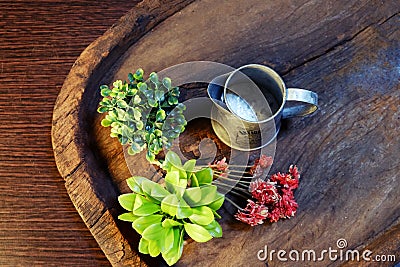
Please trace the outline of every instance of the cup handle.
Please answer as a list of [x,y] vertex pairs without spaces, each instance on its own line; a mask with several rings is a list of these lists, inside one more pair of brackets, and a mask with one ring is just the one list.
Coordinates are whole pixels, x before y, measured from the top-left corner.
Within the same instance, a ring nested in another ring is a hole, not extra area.
[[293,101],[302,102],[301,104],[295,105],[288,107],[284,107],[282,114],[282,118],[288,118],[300,116],[304,116],[314,113],[318,108],[318,97],[317,93],[308,90],[297,88],[287,88],[287,96],[286,101]]

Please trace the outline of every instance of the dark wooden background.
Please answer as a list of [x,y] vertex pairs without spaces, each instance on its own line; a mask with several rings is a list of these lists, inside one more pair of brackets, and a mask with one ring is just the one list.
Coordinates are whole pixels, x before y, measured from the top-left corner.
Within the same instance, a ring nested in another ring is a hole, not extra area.
[[[106,266],[110,265],[71,202],[54,161],[50,131],[55,100],[72,65],[82,51],[138,2],[125,0],[97,1],[54,1],[50,0],[28,1],[0,1],[0,202],[0,266]],[[383,221],[368,210],[361,207],[363,238],[372,236],[392,227],[371,244],[371,249],[389,247],[393,250],[399,246],[398,206],[380,196],[382,190],[375,191],[374,183],[365,184],[363,179],[369,181],[382,180],[391,188],[397,188],[398,184],[390,185],[391,181],[397,182],[398,167],[397,152],[398,106],[394,101],[398,98],[398,81],[383,77],[372,79],[374,72],[361,69],[360,75],[346,76],[352,68],[362,67],[364,62],[368,63],[370,54],[378,57],[377,47],[390,47],[381,54],[392,61],[382,61],[381,65],[390,70],[398,61],[394,59],[398,52],[395,42],[398,35],[398,8],[394,1],[371,1],[360,9],[354,0],[352,7],[358,15],[352,16],[337,28],[335,20],[324,20],[321,26],[319,17],[314,18],[319,26],[311,31],[319,37],[310,54],[306,45],[297,49],[295,43],[288,47],[283,47],[277,62],[288,62],[288,65],[279,65],[277,70],[285,75],[290,83],[307,79],[311,88],[320,82],[314,74],[333,66],[324,79],[327,90],[321,91],[322,115],[326,115],[326,122],[347,122],[349,127],[334,127],[333,133],[319,131],[314,137],[325,144],[318,146],[318,157],[308,166],[316,171],[331,158],[329,152],[332,145],[336,146],[336,153],[355,154],[360,161],[374,164],[372,173],[345,164],[349,158],[342,158],[343,169],[336,170],[333,164],[329,173],[315,183],[316,175],[302,183],[302,188],[314,186],[312,195],[305,190],[300,191],[299,199],[312,205],[302,206],[300,212],[321,204],[319,212],[327,207],[333,209],[328,215],[320,219],[314,227],[323,231],[329,223],[339,226],[343,217],[334,217],[334,209],[340,215],[353,214],[355,209],[343,202],[331,203],[329,197],[338,194],[341,184],[347,184],[341,194],[350,198],[355,202],[368,197],[368,200],[387,200],[376,214],[384,215],[394,221]],[[390,122],[388,126],[381,124],[373,134],[386,139],[377,145],[377,149],[387,144],[387,149],[370,161],[368,157],[375,149],[359,138],[370,132],[371,122],[377,122],[388,106],[384,101],[388,101],[391,109],[383,122]],[[308,132],[298,135],[293,131],[283,135],[281,144],[300,141]],[[207,258],[215,249],[214,245],[208,242],[198,254]],[[371,100],[374,105],[374,121],[367,118],[362,109],[368,114],[367,105]],[[295,157],[301,163],[313,156],[313,149]],[[383,93],[394,92],[392,96],[371,98],[370,94],[379,90]],[[350,114],[339,105],[355,100],[361,106],[350,105]],[[348,175],[362,173],[349,184],[344,176],[346,170]],[[350,237],[358,222],[353,215],[354,224],[347,222]],[[305,123],[300,121],[289,126],[293,129],[304,129]],[[289,162],[287,153],[278,150],[278,157]],[[337,34],[329,32],[342,27],[345,34]],[[358,123],[346,120],[347,116],[354,114]],[[233,236],[246,234],[240,230],[227,233]],[[319,128],[319,124],[315,123],[308,127],[309,131]],[[356,153],[350,149],[359,144],[362,149]],[[347,138],[334,138],[336,133],[344,133]],[[339,97],[339,92],[349,92],[347,98]],[[393,191],[387,199],[399,199]],[[297,22],[289,24],[289,31],[293,25],[303,25]],[[309,21],[312,17],[302,16],[303,21]],[[387,156],[393,161],[378,160]],[[303,216],[306,220],[311,221],[313,216]],[[260,63],[258,58],[245,58]],[[382,89],[381,83],[391,85]],[[366,84],[372,80],[376,82],[370,86]],[[244,251],[236,251],[245,258]],[[370,189],[371,195],[364,195]],[[367,203],[374,208],[375,203]],[[394,118],[395,125],[388,115]],[[326,3],[333,5],[334,1]]]
[[108,261],[73,206],[65,189],[64,181],[60,176],[55,165],[50,135],[52,115],[54,103],[65,78],[74,62],[83,50],[137,3],[137,1],[116,0],[108,1],[93,1],[89,0],[67,1],[42,0],[34,1],[1,1],[0,1],[0,231],[0,266],[110,266]]

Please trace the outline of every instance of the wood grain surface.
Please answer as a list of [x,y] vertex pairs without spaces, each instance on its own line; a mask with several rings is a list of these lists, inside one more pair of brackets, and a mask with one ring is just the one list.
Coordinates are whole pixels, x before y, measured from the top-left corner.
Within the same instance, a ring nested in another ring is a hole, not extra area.
[[[204,0],[195,2],[183,8],[173,5],[169,18],[154,16],[167,8],[151,0],[140,3],[147,15],[140,16],[138,12],[130,12],[122,21],[89,47],[76,63],[65,83],[55,106],[53,139],[57,163],[72,201],[113,265],[137,264],[157,265],[146,257],[138,258],[135,252],[138,236],[129,230],[130,226],[115,219],[121,210],[116,201],[118,192],[128,192],[124,181],[129,175],[120,145],[109,139],[107,132],[99,126],[100,116],[95,111],[99,98],[98,87],[99,83],[110,83],[114,78],[124,79],[127,73],[139,67],[156,71],[178,63],[193,60],[211,60],[237,66],[247,63],[259,63],[271,66],[281,73],[289,86],[301,86],[319,92],[322,109],[313,117],[286,121],[279,138],[274,169],[281,170],[291,163],[298,163],[304,176],[297,195],[300,206],[298,215],[293,219],[271,225],[251,228],[233,220],[225,209],[223,221],[224,237],[204,244],[190,243],[186,245],[179,266],[262,266],[266,264],[257,260],[257,252],[267,244],[276,249],[314,249],[318,251],[336,246],[337,239],[346,238],[349,249],[371,249],[376,254],[392,254],[399,257],[400,240],[399,235],[400,212],[399,199],[399,128],[399,6],[396,1],[377,2],[339,1],[329,3],[302,1],[271,3],[263,1],[245,1],[216,2]],[[393,266],[394,262],[331,262],[326,259],[320,262],[303,264],[313,266],[340,265]],[[140,155],[135,161],[137,173],[153,174]],[[271,261],[270,266],[281,266],[283,262]],[[129,28],[134,22],[137,27]]]
[[55,101],[65,78],[76,59],[89,44],[101,35],[124,14],[135,5],[137,1],[86,1],[82,0],[68,1],[49,0],[27,1],[0,1],[0,163],[0,266],[109,266],[110,264],[76,211],[65,189],[64,182],[55,165],[50,135],[52,116]]
[[[399,49],[399,4],[395,1],[340,1],[324,2],[300,1],[260,1],[232,2],[228,5],[207,1],[197,1],[159,25],[155,25],[190,2],[174,1],[163,18],[142,16],[137,22],[139,36],[155,28],[139,41],[136,35],[113,36],[118,43],[103,38],[103,45],[117,50],[103,52],[91,61],[77,61],[73,67],[88,70],[88,64],[94,72],[78,73],[76,84],[85,81],[78,93],[86,92],[82,99],[68,98],[67,85],[63,88],[66,101],[83,99],[83,106],[98,101],[97,87],[99,82],[110,82],[114,75],[123,77],[127,71],[140,66],[151,70],[190,60],[213,60],[236,66],[246,63],[260,63],[270,65],[283,75],[288,85],[306,87],[320,93],[321,109],[314,117],[286,121],[278,143],[276,169],[286,168],[289,163],[298,163],[304,176],[296,195],[300,205],[298,217],[276,224],[250,228],[229,219],[224,220],[224,238],[200,245],[193,243],[187,245],[180,265],[221,266],[266,266],[256,260],[255,253],[265,245],[278,249],[326,248],[335,245],[337,238],[347,238],[350,248],[371,249],[376,253],[396,254],[400,260],[399,153]],[[78,150],[89,153],[71,159],[59,168],[65,181],[61,178],[54,162],[50,133],[54,103],[64,81],[75,60],[84,49],[137,3],[133,1],[49,1],[0,1],[0,126],[0,266],[100,266],[142,264],[134,251],[137,239],[127,224],[113,221],[120,211],[115,200],[116,194],[127,189],[122,182],[130,173],[122,163],[111,165],[124,157],[116,141],[105,147],[107,133],[94,127],[100,121],[93,105],[74,115],[82,120],[80,125],[64,124],[58,136],[67,139],[71,129],[79,127]],[[122,49],[133,45],[126,55],[125,65],[113,65]],[[159,14],[159,1],[144,1],[154,6],[147,11]],[[204,32],[209,24],[219,34],[214,39]],[[241,33],[235,36],[222,27],[228,23]],[[175,36],[165,42],[161,48],[156,45],[161,36]],[[112,72],[100,78],[99,62],[103,70],[112,66]],[[393,263],[370,263],[369,266],[393,266]],[[68,154],[68,144],[57,152]],[[145,262],[151,266],[157,264],[144,256]],[[72,204],[71,198],[82,216],[86,226]],[[159,60],[150,60],[149,54],[154,54]],[[135,18],[136,10],[130,10],[131,18]],[[251,18],[244,23],[236,18]],[[358,266],[357,261],[344,264]],[[91,235],[96,236],[102,250]],[[220,51],[222,43],[227,50]]]

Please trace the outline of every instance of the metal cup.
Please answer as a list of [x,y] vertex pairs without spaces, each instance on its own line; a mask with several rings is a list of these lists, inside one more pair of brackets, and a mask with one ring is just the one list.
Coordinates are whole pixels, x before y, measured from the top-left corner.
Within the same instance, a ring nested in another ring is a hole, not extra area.
[[282,79],[275,71],[268,67],[256,64],[250,64],[241,67],[232,72],[217,77],[212,80],[207,89],[208,94],[214,105],[211,112],[213,129],[222,142],[235,149],[245,151],[249,151],[259,149],[269,144],[274,141],[279,131],[281,123],[281,119],[308,115],[314,112],[318,109],[318,95],[314,92],[308,90],[296,88],[286,88]]

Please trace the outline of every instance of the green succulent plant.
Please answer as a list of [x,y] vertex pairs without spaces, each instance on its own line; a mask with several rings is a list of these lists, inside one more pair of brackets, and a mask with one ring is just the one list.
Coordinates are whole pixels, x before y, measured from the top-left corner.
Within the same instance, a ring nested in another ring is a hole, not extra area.
[[183,114],[185,107],[178,99],[180,92],[178,87],[173,87],[171,83],[171,79],[167,77],[160,81],[157,74],[153,72],[149,75],[149,79],[145,81],[143,77],[144,73],[142,69],[138,69],[134,74],[128,73],[128,81],[123,82],[120,80],[114,81],[112,89],[105,85],[100,85],[100,92],[103,97],[99,105],[98,112],[107,114],[100,124],[105,127],[111,127],[111,132],[110,136],[117,138],[122,145],[129,145],[128,153],[132,155],[136,154],[147,148],[146,159],[154,163],[156,155],[164,148],[169,149],[174,141],[185,129],[187,123]]
[[120,195],[118,199],[120,204],[127,212],[120,215],[119,219],[133,223],[132,227],[141,235],[139,246],[139,252],[155,257],[161,254],[169,266],[180,260],[183,248],[183,240],[185,233],[194,240],[198,242],[206,242],[213,238],[222,236],[222,228],[214,218],[220,218],[217,212],[224,202],[224,195],[218,192],[216,186],[212,185],[213,175],[212,169],[208,167],[195,171],[196,160],[189,160],[183,166],[177,154],[169,150],[162,166],[166,173],[164,186],[142,177],[136,176],[127,179],[127,183],[133,193]]

